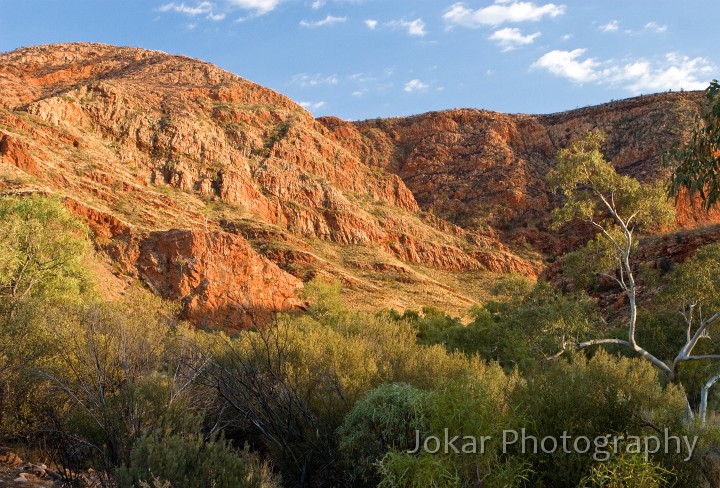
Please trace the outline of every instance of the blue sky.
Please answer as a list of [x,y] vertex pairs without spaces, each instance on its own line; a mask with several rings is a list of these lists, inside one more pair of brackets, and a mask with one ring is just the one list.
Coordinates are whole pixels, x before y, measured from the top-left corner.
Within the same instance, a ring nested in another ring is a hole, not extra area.
[[348,119],[400,116],[458,107],[470,107],[516,113],[550,113],[656,91],[701,89],[720,74],[720,52],[716,44],[720,13],[716,0],[577,0],[559,1],[489,0],[460,2],[435,0],[0,0],[0,51],[9,51],[22,46],[71,41],[89,41],[148,48],[200,58],[288,96],[318,115],[335,115]]

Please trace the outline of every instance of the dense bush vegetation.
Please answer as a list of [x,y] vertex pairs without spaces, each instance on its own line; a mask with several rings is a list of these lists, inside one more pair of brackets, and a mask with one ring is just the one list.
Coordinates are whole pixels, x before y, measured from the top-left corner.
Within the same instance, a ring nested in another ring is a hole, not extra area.
[[[686,397],[682,387],[662,380],[648,362],[601,349],[561,353],[566,343],[604,335],[610,330],[591,299],[582,293],[563,293],[546,284],[531,285],[514,277],[503,286],[512,288],[509,299],[474,308],[469,324],[431,307],[420,312],[384,310],[372,315],[346,309],[336,284],[312,282],[304,290],[312,305],[307,312],[277,316],[267,327],[233,335],[198,331],[177,319],[177,310],[135,285],[120,298],[109,302],[99,296],[83,264],[93,258],[85,228],[53,199],[32,197],[0,199],[0,433],[5,443],[29,446],[56,466],[67,468],[67,478],[92,466],[106,486],[219,487],[371,487],[613,486],[622,487],[695,486],[702,475],[702,455],[718,437],[713,421],[703,427],[685,421]],[[684,327],[673,308],[703,291],[703,302],[715,304],[718,247],[707,247],[686,264],[655,278],[652,312],[639,317],[648,342],[673,350],[666,342]],[[502,443],[509,430],[542,439],[551,436],[640,436],[664,433],[702,436],[693,457],[685,462],[686,453],[675,454],[619,452],[600,457],[591,454],[524,452],[519,443]],[[687,381],[692,406],[697,406],[694,381]],[[686,378],[705,377],[688,367],[681,371]],[[452,448],[443,447],[446,437],[458,437]],[[697,293],[684,294],[694,281]]]

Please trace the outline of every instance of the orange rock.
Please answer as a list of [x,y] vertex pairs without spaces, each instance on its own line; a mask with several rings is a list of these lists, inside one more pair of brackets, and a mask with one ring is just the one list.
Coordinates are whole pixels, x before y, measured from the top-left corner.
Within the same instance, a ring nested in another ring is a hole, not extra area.
[[[198,323],[245,327],[259,322],[272,311],[301,305],[294,293],[301,280],[326,272],[354,285],[359,279],[344,267],[344,261],[359,263],[363,276],[401,275],[405,265],[434,279],[433,270],[479,270],[535,276],[542,271],[542,259],[556,256],[585,242],[593,230],[575,222],[558,233],[550,229],[550,213],[561,200],[544,182],[558,149],[591,128],[607,132],[604,153],[620,172],[647,182],[668,175],[660,157],[673,143],[681,141],[703,96],[697,92],[656,94],[550,115],[503,114],[480,110],[460,109],[408,117],[351,123],[332,117],[317,118],[284,96],[201,61],[159,52],[94,44],[65,44],[27,48],[0,55],[0,156],[9,175],[1,185],[15,190],[38,191],[63,194],[69,207],[89,223],[100,249],[117,260],[124,271],[145,281],[157,293],[183,302],[187,316]],[[697,227],[720,221],[718,210],[707,215],[679,199],[677,227]],[[681,258],[694,244],[675,249],[669,242],[657,251]],[[341,255],[359,245],[367,260]]]
[[125,272],[142,280],[152,291],[166,299],[179,301],[183,304],[185,316],[190,320],[200,325],[233,329],[239,329],[265,324],[274,312],[289,310],[303,304],[297,294],[302,284],[298,279],[280,269],[277,265],[256,253],[243,237],[222,231],[206,232],[190,230],[171,230],[150,232],[132,232],[114,240],[105,246],[106,250],[123,268]]

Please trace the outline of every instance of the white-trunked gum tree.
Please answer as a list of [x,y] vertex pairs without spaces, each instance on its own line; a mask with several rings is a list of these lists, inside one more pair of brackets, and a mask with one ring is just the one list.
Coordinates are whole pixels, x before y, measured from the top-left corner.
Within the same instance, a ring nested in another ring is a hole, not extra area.
[[[720,290],[720,263],[706,256],[714,254],[712,249],[699,254],[692,261],[676,271],[676,283],[686,283],[672,294],[676,309],[683,318],[684,330],[677,329],[677,334],[682,334],[682,345],[673,357],[646,349],[638,340],[638,284],[636,280],[638,265],[634,258],[637,250],[638,234],[666,229],[674,222],[674,208],[661,184],[645,184],[631,177],[618,174],[612,165],[606,161],[601,151],[604,135],[594,130],[557,153],[556,168],[547,176],[550,186],[562,192],[564,203],[553,214],[554,225],[559,226],[574,220],[584,221],[597,230],[596,236],[580,252],[583,271],[612,280],[626,297],[628,312],[626,326],[627,336],[584,340],[568,340],[565,345],[583,349],[600,345],[615,345],[623,347],[650,362],[672,383],[681,384],[679,369],[681,364],[692,361],[712,362],[720,359],[720,353],[696,353],[701,339],[708,337],[708,328],[720,320],[720,302],[710,290]],[[706,417],[709,390],[716,381],[720,380],[720,371],[712,366],[701,388],[698,416],[703,423]],[[688,400],[688,417],[695,418],[692,409]],[[689,272],[693,278],[686,280],[680,278]],[[718,273],[712,274],[712,263],[718,268]]]

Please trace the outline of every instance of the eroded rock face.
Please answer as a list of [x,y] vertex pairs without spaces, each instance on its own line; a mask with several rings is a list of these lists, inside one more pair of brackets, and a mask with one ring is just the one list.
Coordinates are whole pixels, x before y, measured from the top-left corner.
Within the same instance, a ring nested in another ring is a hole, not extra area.
[[0,134],[0,156],[3,162],[14,165],[21,170],[32,175],[37,175],[39,170],[33,158],[29,153],[24,145],[8,134]]
[[[701,98],[697,93],[662,94],[552,115],[508,115],[478,110],[453,110],[414,117],[351,123],[330,117],[315,120],[308,112],[284,96],[198,60],[152,51],[95,44],[63,44],[22,49],[0,55],[0,187],[14,192],[35,191],[65,195],[68,207],[86,219],[100,248],[117,262],[125,274],[139,278],[158,294],[182,302],[187,316],[197,323],[237,328],[260,324],[271,312],[301,305],[295,291],[301,282],[319,274],[329,275],[358,290],[393,295],[395,285],[418,283],[439,306],[466,307],[474,301],[443,281],[446,272],[463,273],[463,281],[484,271],[535,276],[542,270],[542,259],[563,253],[588,239],[587,228],[569,226],[563,236],[549,230],[549,213],[560,201],[544,184],[557,150],[589,129],[602,128],[608,135],[604,150],[620,172],[648,181],[664,175],[659,156],[671,143],[680,140]],[[695,226],[717,221],[718,213],[704,216],[682,203],[678,209],[678,226]],[[420,306],[392,298],[391,306]]]
[[262,325],[272,318],[273,313],[291,310],[305,304],[299,295],[303,282],[279,268],[275,263],[257,253],[242,235],[221,230],[185,230],[149,231],[139,230],[108,213],[88,206],[72,198],[65,198],[65,206],[84,219],[95,236],[98,247],[113,258],[123,274],[141,280],[156,294],[166,299],[181,302],[185,317],[198,325],[234,330]]
[[298,295],[302,282],[282,270],[274,263],[256,253],[243,237],[222,231],[206,232],[194,230],[170,230],[135,233],[116,239],[105,247],[126,272],[139,278],[154,292],[165,299],[181,301],[188,319],[199,325],[235,330],[264,324],[277,312],[290,310],[303,304]]
[[[398,260],[434,270],[516,272],[535,277],[537,266],[513,254],[489,228],[470,232],[420,210],[415,197],[399,175],[366,165],[354,151],[339,142],[327,127],[286,97],[200,61],[151,51],[94,44],[66,44],[23,49],[2,55],[0,66],[0,151],[3,163],[13,167],[13,178],[6,178],[2,185],[21,190],[27,186],[65,195],[69,207],[88,221],[100,248],[122,264],[123,272],[139,278],[163,297],[182,300],[188,317],[199,323],[225,323],[232,327],[250,325],[267,311],[295,306],[300,302],[291,297],[299,281],[279,268],[293,270],[301,277],[314,276],[313,266],[350,283],[360,282],[345,270],[343,251],[310,258],[305,243],[316,240],[343,247],[361,246],[365,256],[377,253],[377,273],[393,268],[387,261]],[[248,222],[276,230],[246,242]],[[196,268],[175,266],[173,252],[185,260],[197,253]],[[238,218],[244,225],[226,225]]]
[[[133,183],[165,185],[238,205],[266,221],[308,238],[314,237],[344,244],[380,244],[399,255],[420,256],[412,262],[447,267],[447,259],[435,259],[445,248],[426,241],[423,245],[434,252],[417,254],[413,249],[389,248],[388,241],[415,241],[408,236],[426,233],[425,229],[408,229],[409,234],[399,235],[390,224],[367,213],[365,201],[416,214],[419,208],[412,193],[398,176],[374,170],[363,164],[358,157],[328,136],[328,131],[306,111],[284,97],[203,62],[162,53],[100,45],[74,44],[25,49],[4,55],[6,83],[14,96],[0,98],[2,105],[16,113],[25,113],[48,125],[37,129],[51,143],[69,139],[83,153],[80,140],[89,137],[104,143],[110,154],[82,154],[86,159],[109,158],[113,167],[94,172],[94,195],[113,203],[118,185],[127,185],[128,175]],[[159,225],[148,211],[140,220],[152,228]],[[124,164],[132,174],[118,175]],[[27,164],[25,160],[16,158],[18,167]],[[62,181],[60,186],[67,188],[69,182]],[[456,259],[451,266],[462,267]],[[88,153],[94,149],[88,140]]]
[[[517,245],[526,243],[548,255],[560,254],[576,246],[587,238],[582,228],[568,228],[565,236],[549,230],[549,212],[559,204],[558,197],[546,186],[545,177],[554,165],[554,154],[587,131],[599,129],[607,135],[602,151],[621,174],[626,174],[647,182],[666,177],[668,172],[661,164],[662,155],[674,144],[682,140],[702,99],[698,91],[647,96],[551,115],[510,115],[480,110],[452,110],[405,118],[367,121],[351,124],[332,117],[321,119],[336,140],[358,154],[366,164],[381,167],[400,176],[416,197],[421,208],[434,211],[439,215],[467,229],[489,225],[498,231],[505,242]],[[709,217],[681,203],[678,209],[678,226],[701,225],[718,220],[717,211]]]

